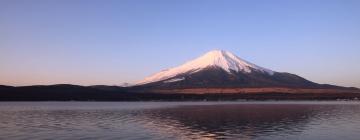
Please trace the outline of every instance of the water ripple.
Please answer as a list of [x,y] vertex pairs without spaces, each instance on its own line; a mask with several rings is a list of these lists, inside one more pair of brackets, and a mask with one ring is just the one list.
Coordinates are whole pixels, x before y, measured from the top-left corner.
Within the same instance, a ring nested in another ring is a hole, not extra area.
[[219,103],[215,102],[211,103],[187,102],[121,102],[119,103],[113,102],[4,102],[0,104],[0,139],[71,139],[183,139],[315,139],[325,139],[329,140],[334,139],[357,139],[360,135],[360,103],[334,102],[271,102]]

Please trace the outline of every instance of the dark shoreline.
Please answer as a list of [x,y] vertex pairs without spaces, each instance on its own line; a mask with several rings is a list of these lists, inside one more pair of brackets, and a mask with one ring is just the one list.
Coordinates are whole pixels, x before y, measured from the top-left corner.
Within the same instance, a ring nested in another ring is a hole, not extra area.
[[360,99],[360,93],[343,92],[335,93],[290,93],[272,92],[250,93],[222,93],[200,94],[163,93],[136,92],[127,88],[112,86],[92,86],[88,87],[72,85],[51,85],[49,86],[30,86],[22,87],[0,86],[0,101],[226,101],[249,100],[256,100],[260,101],[265,100],[356,100]]
[[355,100],[360,99],[360,95],[355,93],[333,94],[325,94],[327,93],[319,94],[295,94],[274,93],[242,94],[165,94],[143,93],[75,93],[77,94],[69,93],[41,94],[35,93],[14,94],[12,93],[7,94],[2,92],[0,95],[0,101],[225,101],[248,100],[256,100],[260,101],[265,100]]

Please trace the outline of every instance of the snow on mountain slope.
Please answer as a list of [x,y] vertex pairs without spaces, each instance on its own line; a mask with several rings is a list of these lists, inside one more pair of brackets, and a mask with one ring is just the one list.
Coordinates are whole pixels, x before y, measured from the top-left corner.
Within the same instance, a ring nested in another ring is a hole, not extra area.
[[250,73],[254,70],[260,72],[267,73],[265,74],[273,75],[274,71],[264,68],[261,67],[246,61],[229,52],[221,50],[213,50],[215,51],[211,51],[196,59],[188,62],[182,65],[177,67],[164,70],[149,77],[148,77],[141,81],[136,84],[136,85],[140,85],[159,81],[165,80],[176,76],[180,74],[187,73],[193,73],[201,70],[208,67],[212,66],[219,67],[226,71],[230,73],[231,71],[232,70],[238,72]]

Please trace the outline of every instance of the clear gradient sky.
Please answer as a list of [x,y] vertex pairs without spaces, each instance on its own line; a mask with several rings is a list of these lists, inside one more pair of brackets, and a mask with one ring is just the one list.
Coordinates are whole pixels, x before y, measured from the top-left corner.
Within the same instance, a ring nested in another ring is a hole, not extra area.
[[230,51],[244,59],[261,66],[277,71],[297,74],[315,82],[360,87],[360,0],[0,0],[0,84],[18,86],[40,84],[58,84],[62,83],[86,85],[104,84],[109,85],[118,85],[124,82],[134,82],[161,70],[179,65],[214,49],[220,49]]

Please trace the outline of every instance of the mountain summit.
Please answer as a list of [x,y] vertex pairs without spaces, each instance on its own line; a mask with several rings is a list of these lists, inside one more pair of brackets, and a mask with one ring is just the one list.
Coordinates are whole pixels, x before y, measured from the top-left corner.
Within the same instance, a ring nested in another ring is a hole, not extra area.
[[182,65],[162,71],[144,79],[136,84],[136,86],[158,88],[191,88],[228,87],[226,88],[233,87],[303,87],[310,88],[319,87],[320,85],[307,80],[294,74],[277,72],[261,67],[242,59],[230,52],[221,50],[213,50],[197,58]]
[[265,68],[256,65],[246,61],[238,57],[230,52],[222,50],[213,50],[199,57],[180,66],[162,71],[151,76],[146,78],[136,84],[145,84],[153,82],[155,82],[167,79],[182,73],[194,73],[202,70],[209,67],[216,67],[220,68],[225,71],[230,73],[232,71],[238,72],[251,73],[252,71],[256,71],[266,73],[270,75],[272,75],[274,72]]

